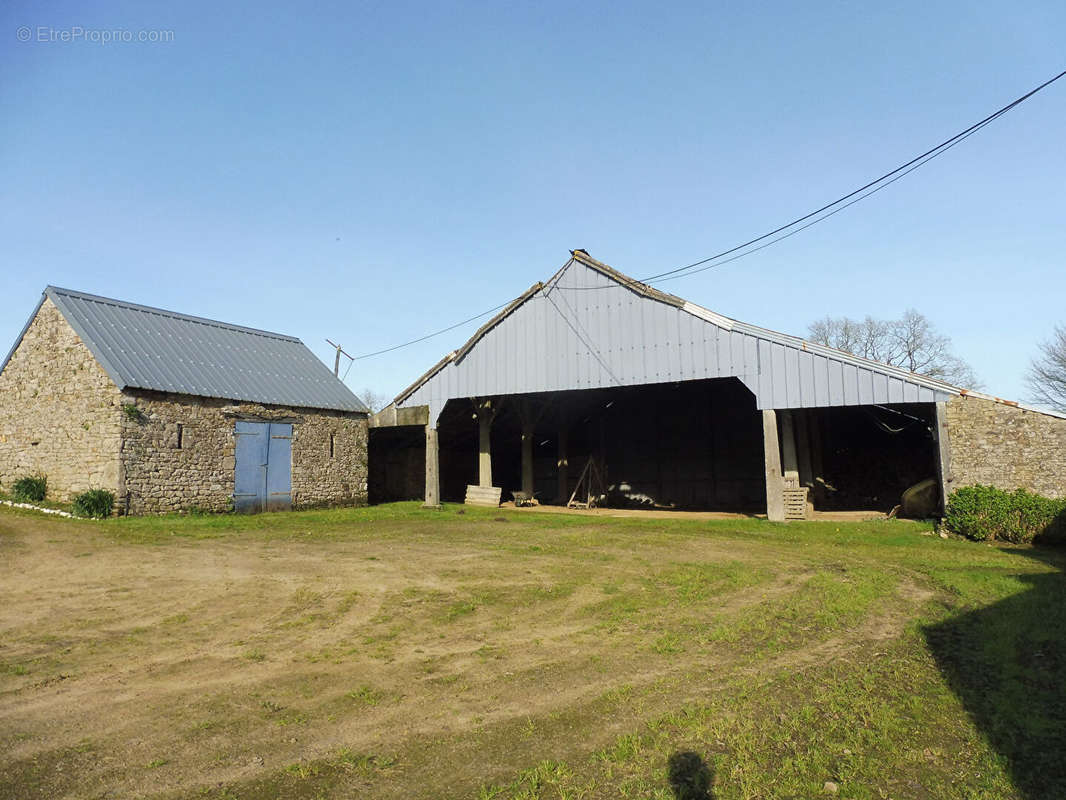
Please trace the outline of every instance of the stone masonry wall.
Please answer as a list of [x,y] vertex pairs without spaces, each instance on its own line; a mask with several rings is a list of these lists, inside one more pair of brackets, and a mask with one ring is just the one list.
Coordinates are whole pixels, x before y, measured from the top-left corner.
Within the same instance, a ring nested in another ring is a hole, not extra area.
[[120,481],[118,456],[120,439],[121,393],[52,302],[47,298],[31,323],[17,349],[0,376],[0,488],[9,492],[12,482],[26,475],[41,474],[47,478],[49,499],[64,501],[92,487],[117,491]]
[[1022,488],[1050,497],[1066,497],[1066,420],[1006,404],[965,395],[953,398],[946,403],[946,419],[949,439],[951,472],[955,487],[979,484],[990,485],[1007,490]]
[[[367,501],[367,421],[365,415],[342,412],[286,408],[164,393],[127,391],[124,402],[132,409],[122,416],[122,462],[130,514],[161,513],[197,508],[208,512],[229,510],[234,486],[235,450],[234,424],[237,420],[293,422],[292,461],[292,492],[294,508],[330,505],[361,505]],[[331,433],[333,437],[333,456],[329,455]],[[181,448],[178,444],[178,425],[181,429]]]

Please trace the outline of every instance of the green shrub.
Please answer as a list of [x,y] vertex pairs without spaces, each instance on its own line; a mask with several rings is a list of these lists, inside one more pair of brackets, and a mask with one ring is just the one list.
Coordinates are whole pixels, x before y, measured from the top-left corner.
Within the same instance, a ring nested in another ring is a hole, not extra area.
[[47,482],[45,476],[26,476],[16,481],[12,486],[11,495],[16,502],[29,503],[40,503],[46,498]]
[[101,489],[92,489],[77,495],[73,500],[73,512],[76,516],[85,517],[105,518],[111,515],[114,505],[115,498],[112,492]]
[[130,421],[136,423],[141,423],[145,421],[145,416],[142,410],[133,403],[124,403],[122,406],[122,410],[125,417]]
[[1016,543],[1029,543],[1035,541],[1043,543],[1066,542],[1066,500],[1054,500],[1020,489],[1009,492],[989,486],[977,486],[959,488],[950,496],[944,521],[951,530],[974,540],[998,540]]

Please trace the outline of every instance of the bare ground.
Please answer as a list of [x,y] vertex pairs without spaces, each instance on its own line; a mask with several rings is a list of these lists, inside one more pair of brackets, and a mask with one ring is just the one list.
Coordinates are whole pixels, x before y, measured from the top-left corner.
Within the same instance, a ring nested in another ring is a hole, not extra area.
[[844,629],[801,625],[775,639],[771,609],[786,615],[822,573],[819,563],[756,541],[600,528],[537,529],[536,519],[515,510],[500,518],[450,519],[447,525],[386,520],[354,523],[348,533],[291,530],[285,537],[230,534],[216,538],[130,541],[94,525],[0,513],[0,794],[13,797],[271,796],[270,776],[340,759],[350,767],[330,796],[417,797],[472,796],[478,788],[539,760],[585,757],[643,719],[709,693],[729,674],[779,671],[876,649],[900,633],[933,591],[908,575],[887,582],[881,598]]

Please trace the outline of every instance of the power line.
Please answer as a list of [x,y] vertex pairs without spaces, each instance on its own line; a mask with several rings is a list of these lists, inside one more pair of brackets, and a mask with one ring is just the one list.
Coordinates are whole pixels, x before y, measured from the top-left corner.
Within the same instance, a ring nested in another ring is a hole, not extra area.
[[[637,282],[644,284],[682,278],[737,260],[792,236],[832,216],[892,184],[947,151],[1066,75],[1064,70],[1018,98],[948,139],[881,176],[821,207],[748,241],[692,263],[644,278]],[[484,312],[439,330],[394,346],[355,357],[353,361],[384,354],[416,344],[450,331],[500,310],[513,302],[509,301]],[[613,287],[609,286],[557,287],[569,290],[600,290]],[[761,242],[765,243],[750,249],[746,249]]]
[[[1025,101],[1040,91],[1066,75],[1063,71],[1000,109],[927,151],[853,191],[817,209],[746,242],[695,262],[641,279],[640,283],[650,283],[679,273],[692,274],[701,271],[692,269],[744,249],[787,230],[853,198],[854,201],[810,223],[815,224],[874,193],[942,154]],[[601,289],[605,287],[568,287],[573,288]],[[866,192],[882,183],[881,187]],[[779,241],[788,236],[783,236],[773,241]],[[743,253],[755,252],[763,247]],[[806,224],[801,230],[811,226]],[[721,263],[728,263],[736,258]]]
[[[949,149],[960,143],[966,138],[976,132],[976,129],[965,137],[958,139],[943,150],[923,161],[913,165],[908,169],[889,180],[852,199],[848,202],[803,225],[749,250],[734,255],[730,258],[708,264],[704,261],[699,263],[705,265],[699,267],[680,274],[664,273],[668,276],[654,279],[656,283],[660,283],[687,277],[734,261],[759,251],[785,239],[789,238],[861,201],[867,197],[880,191]],[[599,289],[604,287],[578,287],[582,288]]]
[[505,303],[502,303],[494,308],[490,308],[482,313],[448,326],[441,329],[430,334],[403,342],[402,345],[395,345],[384,350],[377,350],[372,353],[365,353],[354,357],[351,361],[356,362],[363,358],[369,358],[375,355],[382,355],[402,348],[409,347],[427,339],[431,339],[435,336],[452,331],[459,327],[492,314],[501,309],[510,305],[515,301],[509,300]]

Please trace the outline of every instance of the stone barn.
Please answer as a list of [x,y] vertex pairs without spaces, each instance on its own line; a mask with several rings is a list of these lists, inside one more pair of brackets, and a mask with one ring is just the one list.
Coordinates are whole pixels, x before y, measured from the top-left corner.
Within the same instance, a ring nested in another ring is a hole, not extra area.
[[91,487],[114,492],[118,509],[136,515],[196,509],[252,511],[365,503],[367,488],[367,407],[297,338],[48,286],[32,316],[0,368],[0,488],[7,490],[20,476],[45,475],[50,498],[63,501]]
[[814,511],[891,511],[909,488],[931,514],[955,487],[977,483],[1028,489],[1056,497],[1066,496],[1066,419],[729,318],[636,281],[578,250],[552,278],[529,289],[475,333],[465,345],[443,358],[370,422],[370,502],[421,496],[426,503],[510,500],[513,491],[551,503],[596,501],[607,505],[767,513],[771,519],[806,517]]

